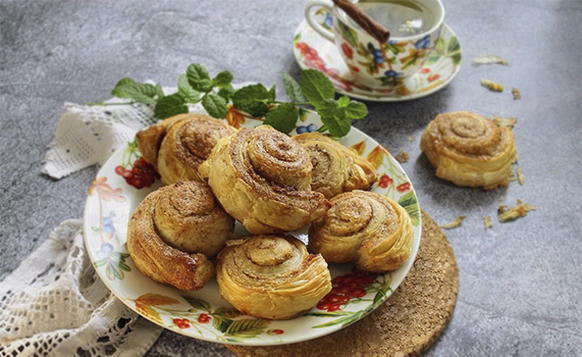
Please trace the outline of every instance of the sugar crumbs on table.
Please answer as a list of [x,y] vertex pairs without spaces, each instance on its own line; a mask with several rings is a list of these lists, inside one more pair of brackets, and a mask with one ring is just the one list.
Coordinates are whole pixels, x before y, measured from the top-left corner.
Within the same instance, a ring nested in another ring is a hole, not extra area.
[[491,216],[484,216],[483,218],[483,222],[486,229],[491,228],[493,225]]
[[415,136],[408,136],[408,141],[410,142],[414,142],[416,140]]
[[518,167],[516,171],[517,175],[517,180],[520,185],[523,185],[524,183],[525,177],[523,173],[522,172],[521,168]]
[[485,79],[481,79],[480,81],[481,85],[490,90],[491,91],[499,92],[503,92],[504,88],[501,84]]
[[395,158],[396,160],[401,163],[406,163],[409,159],[409,155],[407,152],[401,151],[395,156]]
[[507,127],[514,128],[518,120],[518,118],[514,117],[501,117],[495,116],[493,119],[497,125],[497,126],[502,127]]
[[520,217],[526,216],[528,212],[536,209],[536,207],[532,205],[524,203],[518,199],[516,202],[516,206],[512,207],[509,207],[505,205],[500,205],[498,208],[498,218],[499,222],[504,222],[514,220]]
[[515,88],[512,88],[511,92],[513,96],[513,99],[516,100],[520,100],[521,98],[521,94],[519,90]]
[[508,61],[498,56],[492,55],[483,55],[474,59],[473,62],[474,65],[490,64],[494,64],[509,65]]
[[467,217],[463,216],[459,216],[453,221],[449,223],[442,225],[441,228],[446,229],[453,229],[458,227],[462,224],[463,220]]

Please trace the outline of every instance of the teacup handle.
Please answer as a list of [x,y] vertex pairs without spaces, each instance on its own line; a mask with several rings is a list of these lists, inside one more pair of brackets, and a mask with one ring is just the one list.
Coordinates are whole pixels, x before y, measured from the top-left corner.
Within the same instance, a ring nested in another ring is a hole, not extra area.
[[314,17],[314,13],[310,11],[313,7],[317,6],[325,8],[331,13],[334,5],[331,0],[309,0],[306,5],[304,15],[308,24],[317,32],[326,39],[335,44],[335,37],[334,33],[324,28]]

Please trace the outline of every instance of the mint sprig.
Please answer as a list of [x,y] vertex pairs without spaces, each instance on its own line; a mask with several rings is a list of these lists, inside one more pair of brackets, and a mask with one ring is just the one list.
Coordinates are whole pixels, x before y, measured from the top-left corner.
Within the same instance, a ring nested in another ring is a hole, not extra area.
[[118,97],[131,99],[136,102],[154,105],[154,115],[161,119],[188,112],[188,104],[201,103],[208,114],[216,118],[225,118],[231,109],[243,115],[256,118],[264,117],[264,123],[272,126],[281,132],[288,133],[294,130],[299,119],[303,120],[307,111],[313,109],[319,114],[324,125],[318,131],[327,132],[334,137],[341,137],[347,135],[354,120],[364,118],[368,113],[366,105],[345,96],[335,99],[335,90],[332,83],[323,73],[312,69],[301,71],[298,82],[288,74],[282,74],[282,81],[286,92],[291,101],[277,101],[275,86],[269,89],[260,83],[249,85],[235,90],[232,85],[233,76],[229,71],[223,71],[212,77],[203,65],[194,63],[178,78],[177,93],[165,96],[160,86],[147,83],[139,83],[127,77],[119,81],[111,93]]

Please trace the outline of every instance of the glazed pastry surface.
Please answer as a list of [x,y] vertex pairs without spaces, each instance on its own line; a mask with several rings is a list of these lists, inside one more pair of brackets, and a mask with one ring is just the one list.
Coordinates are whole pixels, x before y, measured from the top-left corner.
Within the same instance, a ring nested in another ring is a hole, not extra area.
[[325,216],[312,224],[309,231],[309,250],[314,253],[320,253],[326,261],[338,263],[355,262],[356,267],[362,270],[374,272],[383,272],[398,269],[410,256],[412,246],[413,230],[411,222],[407,212],[397,202],[377,193],[356,190],[351,192],[343,193],[331,199],[331,207]]
[[234,228],[234,220],[224,212],[205,183],[192,181],[178,183],[163,187],[151,193],[138,205],[129,222],[127,248],[135,264],[142,273],[159,282],[170,284],[182,290],[195,290],[201,288],[214,274],[214,265],[207,259],[219,251],[230,237]]
[[223,121],[202,114],[181,114],[164,120],[137,133],[137,142],[144,159],[153,165],[159,173],[164,184],[171,184],[179,181],[192,180],[200,180],[198,173],[198,166],[209,156],[212,149],[220,138],[233,134],[236,130]]
[[478,114],[464,111],[439,114],[434,120],[430,122],[421,137],[420,147],[436,170],[436,175],[459,186],[480,187],[487,189],[492,189],[509,184],[512,171],[512,165],[516,159],[516,151],[513,133],[510,127],[498,127],[494,121]]
[[311,190],[312,165],[307,151],[300,145],[284,134],[264,124],[254,129],[242,129],[234,135],[220,139],[208,159],[199,168],[200,175],[208,180],[210,187],[227,212],[242,223],[249,232],[256,234],[270,233],[295,230],[322,216],[329,207],[329,203],[322,194]]
[[288,236],[261,235],[227,241],[227,246],[219,253],[217,267],[217,280],[221,296],[241,312],[258,317],[270,319],[288,319],[298,315],[314,307],[332,288],[330,274],[325,261],[320,255],[309,254],[304,244],[295,238]]
[[305,133],[293,137],[293,139],[305,147],[309,153],[313,167],[312,181],[311,186],[314,191],[321,192],[327,198],[333,197],[340,193],[350,191],[357,189],[368,189],[377,180],[377,173],[373,166],[365,159],[359,156],[355,150],[346,147],[335,140],[319,133]]

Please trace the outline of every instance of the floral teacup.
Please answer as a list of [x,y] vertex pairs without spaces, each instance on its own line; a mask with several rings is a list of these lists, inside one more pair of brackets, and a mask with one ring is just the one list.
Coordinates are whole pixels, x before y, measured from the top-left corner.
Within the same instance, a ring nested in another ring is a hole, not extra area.
[[[422,4],[431,14],[434,20],[433,27],[422,33],[404,37],[391,37],[387,42],[381,43],[358,26],[352,25],[348,20],[348,15],[329,0],[308,0],[305,10],[305,17],[310,26],[322,36],[336,45],[343,58],[354,77],[360,84],[379,89],[397,86],[403,83],[405,79],[415,74],[424,64],[440,35],[445,13],[444,8],[440,0],[422,0]],[[321,23],[317,21],[311,9],[316,6],[326,8],[333,17],[333,31],[325,28]]]

